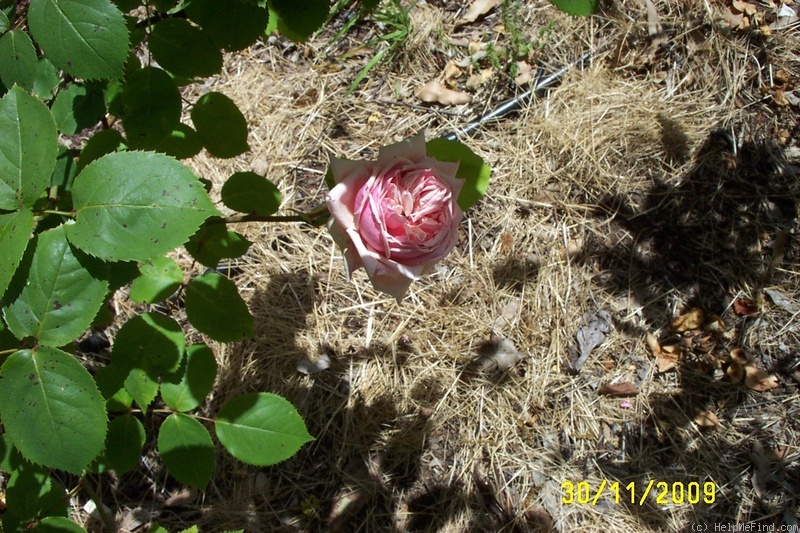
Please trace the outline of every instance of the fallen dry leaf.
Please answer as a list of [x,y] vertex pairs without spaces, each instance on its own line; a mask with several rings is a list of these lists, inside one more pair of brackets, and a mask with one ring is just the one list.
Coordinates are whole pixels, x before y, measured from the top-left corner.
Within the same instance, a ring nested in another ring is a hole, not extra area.
[[646,5],[647,17],[648,35],[651,37],[661,32],[662,28],[660,22],[658,13],[656,7],[651,0],[645,0]]
[[733,305],[734,312],[739,316],[750,316],[758,313],[758,308],[754,302],[748,298],[742,297],[734,300]]
[[773,289],[764,289],[763,292],[767,295],[774,305],[791,314],[797,313],[800,309],[793,301],[780,291]]
[[601,386],[598,392],[598,394],[616,397],[628,397],[635,396],[639,393],[639,389],[632,383],[627,381],[612,383],[606,383]]
[[705,314],[703,310],[699,308],[693,308],[688,312],[674,319],[671,325],[671,331],[678,333],[680,333],[701,328],[705,320]]
[[508,339],[501,339],[503,340],[489,342],[483,345],[480,350],[480,355],[475,361],[475,365],[479,370],[489,372],[497,370],[506,371],[514,366],[524,358],[524,354],[517,351],[512,341]]
[[656,336],[649,332],[647,332],[646,337],[646,343],[651,352],[655,356],[659,356],[662,352],[661,347],[658,340]]
[[757,6],[748,2],[740,0],[733,0],[732,3],[733,8],[738,11],[746,14],[749,16],[755,15],[757,12]]
[[455,61],[451,59],[445,66],[444,71],[443,77],[444,83],[452,87],[455,85],[455,80],[460,77],[464,72],[456,65]]
[[657,369],[658,373],[663,373],[676,368],[679,359],[677,355],[667,354],[661,354],[656,357],[656,361]]
[[514,81],[517,86],[521,86],[527,84],[531,80],[532,76],[532,68],[527,62],[523,61],[517,61],[518,70],[519,74],[515,77]]
[[719,422],[717,415],[710,411],[704,410],[697,413],[694,418],[694,421],[696,425],[702,428],[712,428],[717,426]]
[[466,88],[473,91],[490,79],[491,79],[494,73],[491,69],[484,69],[470,76],[466,82]]
[[318,357],[317,361],[311,361],[309,357],[305,356],[297,362],[297,371],[305,375],[313,375],[323,371],[330,367],[330,359],[327,354],[323,354]]
[[489,12],[492,8],[501,3],[502,0],[474,0],[466,12],[460,22],[463,23],[476,21],[475,20],[479,17]]
[[745,376],[745,372],[744,365],[740,363],[736,362],[732,362],[726,370],[726,374],[733,384],[737,384],[741,383]]
[[767,391],[775,388],[779,385],[777,377],[773,375],[770,375],[756,367],[753,363],[744,366],[745,370],[745,376],[744,383],[747,388],[759,392]]
[[456,91],[449,89],[438,81],[434,80],[427,83],[416,92],[416,97],[425,102],[432,103],[439,103],[445,105],[460,105],[468,103],[472,100],[471,96],[464,92]]
[[611,316],[606,310],[600,310],[594,316],[588,315],[584,315],[584,324],[578,328],[575,336],[577,345],[572,354],[572,368],[575,372],[579,372],[587,360],[591,352],[605,340],[605,334],[609,332],[611,328]]

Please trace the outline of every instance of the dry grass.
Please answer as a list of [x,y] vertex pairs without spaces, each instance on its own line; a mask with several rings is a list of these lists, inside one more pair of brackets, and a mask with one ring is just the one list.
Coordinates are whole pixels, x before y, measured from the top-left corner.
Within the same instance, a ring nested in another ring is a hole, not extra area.
[[[248,391],[273,391],[294,402],[316,439],[284,464],[262,470],[246,467],[221,453],[211,488],[191,506],[162,510],[157,521],[172,528],[198,522],[203,532],[243,528],[247,531],[611,531],[688,530],[693,523],[790,523],[798,513],[797,481],[800,476],[798,376],[799,317],[763,299],[761,289],[773,288],[800,303],[800,271],[796,241],[799,161],[786,159],[789,147],[797,150],[798,110],[775,105],[760,89],[781,68],[797,83],[800,67],[797,27],[764,38],[737,33],[725,35],[715,27],[714,14],[725,2],[655,2],[666,37],[648,38],[644,2],[617,1],[590,19],[571,19],[543,1],[521,3],[519,14],[531,41],[549,24],[553,28],[536,57],[557,68],[590,49],[597,52],[588,68],[570,72],[562,85],[517,115],[485,128],[466,142],[495,169],[488,195],[465,216],[459,246],[434,275],[414,285],[402,305],[373,291],[361,271],[346,284],[340,255],[325,230],[254,224],[236,228],[254,241],[235,280],[257,321],[253,340],[215,347],[221,369],[208,412],[213,414],[228,397]],[[412,94],[417,86],[440,75],[447,57],[464,57],[466,50],[446,46],[445,38],[485,34],[484,40],[498,39],[498,14],[462,27],[453,26],[460,10],[431,1],[413,10],[413,32],[404,52],[350,96],[344,95],[361,63],[335,59],[369,30],[364,27],[326,57],[329,33],[297,47],[280,39],[227,58],[228,71],[208,87],[233,97],[250,122],[250,153],[227,162],[199,156],[191,165],[218,186],[234,171],[252,168],[274,180],[284,194],[284,208],[308,209],[322,202],[328,151],[344,157],[372,157],[379,146],[427,128],[429,137],[455,128],[512,93],[507,77],[498,73],[476,93],[472,106],[464,109],[419,108]],[[764,369],[778,376],[780,387],[762,394],[715,379],[684,361],[675,371],[659,374],[644,339],[647,332],[664,337],[673,318],[695,306],[721,315],[732,332],[725,348],[744,347]],[[650,480],[685,483],[713,481],[717,488],[714,505],[659,504],[652,497],[638,505],[601,498],[597,505],[562,503],[562,481],[588,481],[594,490],[604,481],[635,482],[638,496]],[[611,313],[614,327],[577,376],[568,371],[576,330],[599,309]],[[503,376],[472,372],[470,359],[505,337],[526,357]],[[330,369],[310,377],[297,372],[297,360],[325,354],[333,361]],[[598,394],[600,384],[630,380],[640,392],[627,400]],[[736,316],[730,302],[743,295],[761,304],[755,319]],[[720,424],[704,430],[692,420],[702,409],[716,413]],[[776,262],[776,240],[782,230],[789,238]]]

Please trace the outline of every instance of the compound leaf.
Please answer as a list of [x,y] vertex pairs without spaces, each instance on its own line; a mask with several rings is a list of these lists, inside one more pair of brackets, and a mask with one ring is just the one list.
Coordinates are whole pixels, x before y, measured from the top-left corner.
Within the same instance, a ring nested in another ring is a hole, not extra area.
[[133,281],[130,290],[130,298],[135,301],[143,303],[154,303],[164,300],[174,293],[183,281],[183,272],[175,261],[167,257],[161,256],[144,261],[140,266],[140,276]]
[[76,178],[73,187],[73,201],[76,214],[75,223],[67,226],[67,236],[73,244],[91,254],[106,260],[131,260],[142,261],[165,253],[186,242],[206,218],[218,214],[199,180],[190,169],[174,159],[162,154],[143,152],[118,152],[105,155],[86,166]]
[[599,0],[550,0],[551,3],[568,14],[578,16],[585,16],[593,14],[597,11]]
[[84,145],[77,162],[77,169],[80,171],[91,162],[107,154],[121,150],[126,147],[124,138],[117,130],[111,129],[96,132]]
[[31,34],[47,57],[55,66],[76,77],[86,79],[111,78],[121,76],[123,68],[129,49],[129,37],[123,15],[110,0],[31,0],[28,13],[29,26]]
[[294,41],[305,41],[327,21],[331,3],[327,0],[270,0],[269,5],[273,12],[277,14],[278,29]]
[[216,376],[217,366],[214,354],[206,344],[198,344],[187,347],[186,352],[185,364],[182,371],[170,376],[165,376],[161,383],[161,395],[164,402],[173,409],[184,412],[192,410],[201,404],[211,390]]
[[130,74],[122,90],[122,121],[129,145],[134,148],[153,149],[180,124],[181,106],[181,99],[177,84],[164,70],[153,67],[145,67]]
[[215,421],[216,432],[220,442],[232,455],[243,462],[258,466],[272,465],[291,457],[305,443],[314,440],[307,431],[304,421],[292,404],[280,396],[269,393],[251,393],[236,397],[228,401],[219,412]]
[[20,207],[30,207],[41,196],[48,185],[54,167],[57,150],[57,129],[50,110],[38,99],[16,85],[0,101],[0,130],[3,134],[0,138],[0,209],[15,210]]
[[153,149],[179,159],[186,159],[197,155],[203,148],[202,142],[197,132],[187,125],[181,123]]
[[158,313],[145,313],[136,316],[127,321],[120,329],[117,334],[111,355],[112,365],[122,368],[141,369],[155,376],[160,372],[172,372],[178,369],[185,346],[185,338],[179,324],[171,318]]
[[[174,18],[168,18],[156,23],[151,32],[149,43],[153,56],[164,69],[179,76],[192,77],[207,77],[219,72],[222,67],[222,55],[219,49],[204,31],[185,20]],[[233,9],[238,2],[226,2],[222,7],[226,10]]]
[[108,281],[97,279],[85,266],[91,259],[72,249],[67,240],[62,225],[38,235],[32,243],[34,247],[27,279],[20,293],[4,310],[4,317],[10,330],[20,339],[28,336],[36,338],[39,344],[49,346],[62,346],[79,336],[91,323],[101,306],[108,291]]
[[191,112],[191,118],[198,134],[209,153],[216,157],[223,158],[230,158],[249,150],[247,139],[247,123],[245,118],[232,100],[220,92],[209,92],[201,97],[195,104]]
[[193,418],[181,413],[174,413],[163,422],[159,431],[158,442],[158,450],[170,474],[179,481],[203,490],[211,479],[215,463],[214,445],[206,428]]
[[215,340],[222,342],[230,342],[253,336],[253,318],[250,314],[246,304],[239,294],[235,284],[229,279],[217,273],[208,273],[192,279],[186,288],[185,295],[185,303],[187,316],[192,325]]
[[200,263],[210,268],[216,268],[222,258],[234,258],[239,257],[247,251],[252,242],[236,232],[227,230],[225,224],[215,223],[215,219],[210,219],[193,235],[185,245],[188,252]]
[[71,135],[97,124],[106,112],[105,100],[102,90],[96,85],[87,86],[72,84],[65,89],[59,92],[51,106],[51,110],[59,130],[66,135]]
[[246,2],[230,2],[224,3],[217,0],[194,0],[187,9],[188,15],[199,24],[210,36],[213,41],[220,47],[230,51],[242,50],[255,42],[264,32],[268,23],[268,11],[266,7]]
[[0,368],[0,412],[6,432],[22,455],[32,462],[79,475],[103,449],[107,425],[105,403],[88,371],[72,356],[55,348],[39,346],[31,350],[21,350],[12,354]]
[[0,264],[0,299],[9,284],[18,265],[19,265],[28,244],[34,221],[33,212],[24,209],[14,212],[0,215],[0,254],[4,259]]
[[451,162],[459,162],[459,167],[456,174],[456,178],[466,181],[456,201],[462,210],[466,210],[480,200],[486,192],[492,168],[485,164],[482,158],[476,154],[467,146],[459,142],[445,139],[434,139],[426,142],[426,150],[429,155],[440,161]]
[[279,190],[269,179],[252,172],[237,172],[230,176],[222,187],[221,194],[222,202],[231,209],[243,213],[251,213],[263,216],[273,215],[278,209],[282,200]]
[[16,84],[28,91],[33,90],[38,68],[36,52],[32,42],[26,33],[20,30],[12,30],[0,37],[0,79],[8,88]]
[[120,475],[133,469],[140,462],[142,449],[145,443],[146,436],[144,427],[140,421],[129,412],[116,418],[109,423],[104,456],[99,462],[104,463],[118,475]]

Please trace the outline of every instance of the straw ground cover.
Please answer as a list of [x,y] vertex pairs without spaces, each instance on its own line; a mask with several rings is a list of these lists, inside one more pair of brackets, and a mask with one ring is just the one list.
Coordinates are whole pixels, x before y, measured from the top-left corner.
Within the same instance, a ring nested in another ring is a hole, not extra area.
[[[545,1],[504,3],[476,21],[457,23],[467,6],[459,2],[418,2],[410,12],[410,34],[390,63],[377,65],[351,95],[347,89],[376,49],[358,50],[381,31],[367,20],[336,41],[332,38],[349,13],[342,13],[325,32],[298,46],[278,37],[226,58],[227,71],[201,90],[223,91],[249,118],[251,151],[226,165],[200,156],[191,162],[198,174],[219,183],[236,171],[252,169],[271,178],[284,194],[283,210],[313,208],[325,200],[323,178],[329,155],[370,159],[380,147],[425,129],[429,139],[455,129],[516,92],[517,59],[555,69],[593,50],[588,66],[568,72],[561,85],[513,116],[484,127],[465,141],[494,168],[488,195],[466,214],[457,248],[430,277],[413,285],[402,304],[373,291],[362,271],[346,283],[340,254],[324,229],[251,223],[237,228],[256,244],[224,270],[237,284],[257,321],[253,340],[215,347],[220,367],[209,414],[236,394],[267,390],[293,401],[316,439],[285,463],[263,470],[246,467],[221,453],[211,486],[204,495],[163,502],[181,490],[160,472],[145,468],[122,479],[112,497],[124,516],[176,528],[198,523],[202,531],[458,531],[687,530],[694,524],[797,524],[799,471],[800,273],[796,237],[799,157],[796,84],[800,70],[797,22],[765,36],[756,23],[744,31],[723,20],[741,14],[725,1],[654,2],[649,17],[646,2],[608,2],[592,18],[570,18]],[[421,104],[414,91],[435,78],[473,95],[470,105]],[[685,491],[694,481],[701,502],[657,500],[659,490],[642,499],[651,479]],[[567,502],[564,482],[588,482],[592,498],[604,482],[606,491],[593,503]],[[445,75],[448,60],[460,61],[491,42],[490,54]],[[508,371],[482,368],[500,359],[516,362]],[[770,24],[775,10],[761,3],[753,8]],[[530,43],[523,57],[513,57],[514,43]],[[714,487],[713,503],[704,502],[707,483]],[[618,503],[610,485],[617,480],[621,489]],[[624,488],[634,482],[635,502]]]

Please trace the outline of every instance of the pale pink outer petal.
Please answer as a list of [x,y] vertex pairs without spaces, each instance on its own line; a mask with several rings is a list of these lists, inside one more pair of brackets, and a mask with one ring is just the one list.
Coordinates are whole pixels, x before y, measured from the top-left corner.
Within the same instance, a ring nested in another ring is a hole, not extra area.
[[357,249],[353,244],[347,232],[335,219],[331,218],[328,223],[328,229],[329,233],[338,247],[342,250],[345,262],[345,272],[347,281],[350,281],[353,272],[359,268],[363,267],[364,264],[359,255]]
[[335,183],[341,183],[347,179],[353,173],[365,167],[371,169],[374,162],[365,160],[353,160],[341,159],[334,156],[330,155],[330,164]]
[[408,266],[400,264],[370,250],[366,247],[358,234],[353,228],[347,232],[358,253],[369,278],[376,290],[387,293],[396,298],[400,302],[413,281],[421,277],[424,269],[423,265],[413,266]]
[[393,159],[398,158],[407,159],[413,162],[418,162],[427,156],[425,141],[424,131],[421,132],[403,141],[394,144],[383,146],[379,149],[378,161],[376,166],[380,168],[390,163]]

